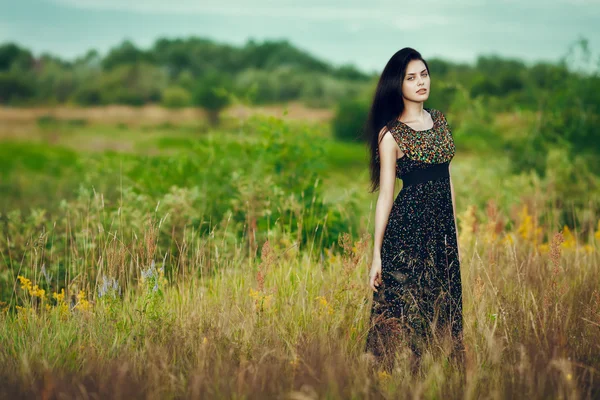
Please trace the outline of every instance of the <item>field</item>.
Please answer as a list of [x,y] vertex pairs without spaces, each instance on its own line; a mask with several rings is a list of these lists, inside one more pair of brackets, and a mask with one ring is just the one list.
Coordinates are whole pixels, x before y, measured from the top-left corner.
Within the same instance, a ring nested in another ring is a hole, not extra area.
[[[451,164],[460,241],[467,362],[464,381],[448,359],[444,342],[426,353],[420,373],[411,377],[406,352],[399,352],[392,373],[375,366],[363,354],[371,295],[366,281],[372,252],[373,217],[377,194],[368,193],[367,153],[364,145],[334,140],[328,124],[332,112],[293,105],[260,109],[230,108],[219,127],[211,127],[200,110],[170,111],[155,107],[0,109],[0,224],[0,398],[293,398],[599,398],[600,392],[600,218],[586,181],[577,181],[558,152],[544,178],[532,173],[512,174],[509,160],[500,149],[488,151],[480,139],[467,136],[468,122],[456,131],[457,153]],[[536,115],[496,114],[493,127],[509,137],[531,128]],[[566,180],[576,204],[564,198]]]

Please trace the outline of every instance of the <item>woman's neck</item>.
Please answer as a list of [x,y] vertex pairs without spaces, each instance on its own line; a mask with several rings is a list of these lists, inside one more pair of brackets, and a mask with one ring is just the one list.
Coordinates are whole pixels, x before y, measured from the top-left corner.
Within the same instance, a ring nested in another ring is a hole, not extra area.
[[415,123],[423,123],[425,120],[425,115],[423,103],[419,102],[420,103],[411,103],[405,104],[404,110],[402,114],[399,118],[402,122]]

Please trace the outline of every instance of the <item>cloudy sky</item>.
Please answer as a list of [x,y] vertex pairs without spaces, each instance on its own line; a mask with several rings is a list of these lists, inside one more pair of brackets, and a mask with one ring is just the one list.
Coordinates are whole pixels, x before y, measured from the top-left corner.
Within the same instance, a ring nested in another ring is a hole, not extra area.
[[242,45],[250,38],[260,41],[267,39],[287,39],[295,45],[337,65],[352,63],[366,71],[380,71],[393,53],[405,46],[415,47],[425,58],[437,56],[456,61],[473,62],[478,55],[496,54],[532,62],[539,60],[557,61],[579,37],[587,39],[594,56],[600,49],[600,0],[368,0],[92,0],[0,0],[0,42],[15,41],[37,53],[48,52],[70,59],[93,48],[105,54],[108,49],[128,38],[141,47],[146,49],[159,37],[186,37],[192,35],[212,38],[219,42]]

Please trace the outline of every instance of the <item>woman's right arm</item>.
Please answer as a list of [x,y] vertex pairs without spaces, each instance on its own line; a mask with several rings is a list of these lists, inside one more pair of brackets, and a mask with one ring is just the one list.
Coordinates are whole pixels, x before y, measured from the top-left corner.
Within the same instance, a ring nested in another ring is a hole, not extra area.
[[380,133],[383,137],[379,144],[380,168],[380,183],[379,194],[376,206],[375,218],[373,260],[370,277],[370,285],[372,289],[376,291],[377,281],[381,282],[381,250],[384,234],[388,221],[390,212],[393,205],[396,179],[396,166],[397,158],[403,156],[396,142],[393,136],[384,127]]

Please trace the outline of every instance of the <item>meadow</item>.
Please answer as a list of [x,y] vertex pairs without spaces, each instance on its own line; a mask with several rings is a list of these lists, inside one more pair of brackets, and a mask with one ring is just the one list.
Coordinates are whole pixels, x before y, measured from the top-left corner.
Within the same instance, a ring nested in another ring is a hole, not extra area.
[[[455,133],[457,152],[452,164],[460,245],[467,361],[464,380],[448,359],[448,347],[430,347],[417,376],[410,375],[406,351],[398,351],[394,371],[384,371],[363,355],[372,293],[366,284],[372,251],[373,217],[377,194],[368,193],[367,149],[362,144],[335,140],[329,128],[327,111],[293,107],[260,112],[230,110],[219,127],[211,127],[199,111],[127,108],[27,110],[5,108],[0,111],[0,225],[0,398],[278,398],[301,399],[332,398],[599,398],[600,392],[600,218],[597,208],[597,177],[581,176],[563,152],[554,150],[545,155],[549,161],[544,177],[532,172],[515,173],[508,156],[471,131],[480,130],[478,114],[448,115],[449,121],[463,121]],[[488,129],[513,137],[533,128],[535,113],[495,113]]]

